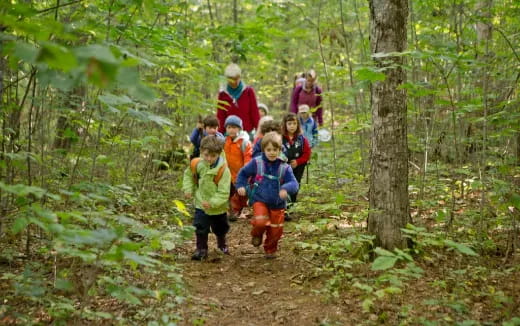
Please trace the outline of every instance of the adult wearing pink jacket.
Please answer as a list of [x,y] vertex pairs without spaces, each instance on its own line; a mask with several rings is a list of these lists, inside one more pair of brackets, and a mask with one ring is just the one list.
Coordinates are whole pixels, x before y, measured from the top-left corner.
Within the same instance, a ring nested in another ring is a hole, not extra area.
[[225,130],[225,121],[228,116],[235,115],[241,119],[243,124],[243,130],[247,132],[252,140],[252,133],[257,128],[260,117],[256,96],[253,88],[244,84],[241,78],[241,68],[236,64],[232,63],[225,68],[225,76],[227,79],[227,83],[220,91],[218,96],[217,113],[217,117],[219,121],[219,131],[224,134]]
[[292,94],[290,108],[290,112],[297,114],[298,112],[298,107],[303,104],[308,105],[312,114],[312,116],[321,128],[323,125],[323,119],[322,96],[322,89],[316,85],[316,72],[313,70],[309,70],[305,75],[305,82],[302,84],[295,87]]

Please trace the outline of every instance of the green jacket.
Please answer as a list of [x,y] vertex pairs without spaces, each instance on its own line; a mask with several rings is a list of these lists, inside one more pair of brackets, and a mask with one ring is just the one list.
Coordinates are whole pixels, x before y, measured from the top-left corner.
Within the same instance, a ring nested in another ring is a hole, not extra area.
[[[203,210],[209,215],[216,215],[225,213],[228,209],[230,192],[231,176],[229,169],[226,166],[218,185],[214,183],[214,179],[220,168],[227,161],[219,156],[219,160],[214,168],[211,168],[207,162],[201,159],[197,166],[198,180],[198,185],[195,184],[192,172],[189,165],[184,172],[183,181],[183,192],[186,194],[193,194],[195,207]],[[206,201],[210,203],[210,208],[206,210],[202,206],[202,201]]]

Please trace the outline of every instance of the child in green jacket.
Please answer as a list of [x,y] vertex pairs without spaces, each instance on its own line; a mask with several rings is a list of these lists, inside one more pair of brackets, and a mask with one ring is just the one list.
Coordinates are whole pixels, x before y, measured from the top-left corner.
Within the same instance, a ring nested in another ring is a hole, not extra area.
[[189,167],[184,171],[183,184],[183,189],[186,199],[194,198],[195,212],[193,224],[195,228],[196,238],[196,250],[192,256],[192,260],[201,260],[207,258],[208,252],[208,235],[210,230],[216,235],[218,248],[225,254],[229,254],[229,250],[226,244],[226,235],[229,230],[229,224],[227,218],[228,201],[230,192],[231,175],[224,158],[220,157],[223,147],[223,142],[214,136],[207,136],[202,139],[200,147],[200,158],[193,159]]

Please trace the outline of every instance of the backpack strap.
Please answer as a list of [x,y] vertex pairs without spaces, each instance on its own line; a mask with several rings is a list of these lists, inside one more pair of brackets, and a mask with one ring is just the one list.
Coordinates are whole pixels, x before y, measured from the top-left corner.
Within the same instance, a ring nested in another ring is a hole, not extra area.
[[283,185],[283,178],[288,168],[288,165],[285,163],[281,163],[279,167],[278,176],[278,180],[281,186],[282,183]]
[[262,177],[263,177],[265,172],[265,167],[264,165],[265,163],[261,157],[262,156],[258,156],[254,158],[256,165],[256,170],[257,168],[256,175]]
[[226,167],[227,167],[227,164],[225,162],[219,169],[215,177],[214,178],[214,182],[217,186],[222,177]]
[[[198,187],[198,182],[199,176],[197,171],[197,167],[200,162],[200,157],[199,157],[192,159],[190,163],[190,167],[193,177],[194,182]],[[227,166],[225,162],[219,169],[213,180],[217,186],[222,177]]]
[[190,167],[192,174],[194,183],[198,186],[198,178],[199,178],[197,170],[198,163],[201,161],[200,157],[198,157],[193,159],[192,159],[190,163]]

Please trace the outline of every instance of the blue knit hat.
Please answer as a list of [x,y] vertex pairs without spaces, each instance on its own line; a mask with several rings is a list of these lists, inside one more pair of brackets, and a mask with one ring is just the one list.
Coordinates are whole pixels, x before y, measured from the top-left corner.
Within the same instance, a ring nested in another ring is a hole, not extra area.
[[233,115],[231,115],[226,118],[224,126],[225,128],[229,125],[237,126],[241,129],[243,129],[243,126],[242,121],[239,116]]

